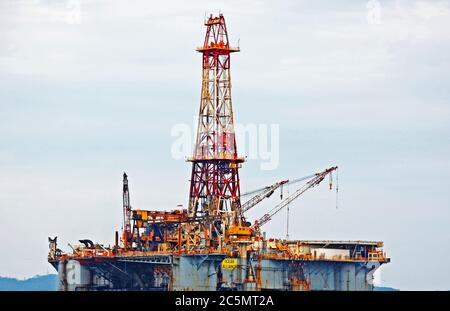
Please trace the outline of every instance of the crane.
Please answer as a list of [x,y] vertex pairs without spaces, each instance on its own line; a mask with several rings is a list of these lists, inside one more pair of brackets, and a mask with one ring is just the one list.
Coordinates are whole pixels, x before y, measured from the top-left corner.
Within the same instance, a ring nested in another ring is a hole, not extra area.
[[259,219],[255,221],[254,225],[251,227],[255,231],[259,231],[260,227],[270,221],[272,217],[309,189],[310,189],[322,182],[325,177],[330,174],[331,175],[333,171],[337,170],[338,166],[334,166],[327,169],[319,173],[314,174],[312,178],[303,186],[297,190],[291,195],[277,205]]
[[259,193],[241,205],[241,210],[243,214],[266,198],[269,198],[273,194],[275,190],[279,188],[281,189],[281,194],[280,196],[282,200],[282,192],[283,186],[290,184],[294,184],[305,180],[310,179],[316,176],[316,174],[310,175],[291,180],[288,179],[279,181],[269,186],[264,187],[246,192],[240,195],[241,197],[256,193]]
[[126,249],[128,245],[128,241],[131,237],[131,210],[130,199],[128,183],[127,175],[124,171],[123,178],[123,235],[122,239],[123,239],[124,246]]
[[277,182],[275,184],[250,192],[253,193],[259,191],[263,191],[252,198],[241,205],[242,214],[246,212],[253,207],[266,198],[268,198],[273,194],[276,189],[289,182],[289,180],[284,180]]
[[[280,181],[270,186],[268,186],[252,190],[241,194],[240,197],[244,197],[255,193],[260,192],[269,188],[270,187],[274,186],[279,183],[280,185],[278,186],[281,186],[285,184],[292,184],[305,180],[309,179],[317,175],[315,174],[311,174],[313,175],[310,175],[291,180]],[[277,187],[273,189],[276,190]]]

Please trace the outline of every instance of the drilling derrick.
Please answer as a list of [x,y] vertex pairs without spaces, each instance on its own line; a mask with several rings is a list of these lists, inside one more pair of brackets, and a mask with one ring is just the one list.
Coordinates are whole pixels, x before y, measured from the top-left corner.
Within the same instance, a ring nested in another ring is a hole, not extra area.
[[193,155],[189,160],[192,164],[192,173],[190,183],[189,216],[195,218],[201,217],[207,221],[215,218],[214,225],[217,231],[222,231],[216,226],[220,223],[226,225],[242,223],[242,214],[240,208],[240,184],[238,170],[244,159],[238,156],[237,152],[235,136],[231,94],[230,59],[230,54],[240,49],[230,47],[228,35],[224,17],[220,14],[217,18],[211,15],[205,22],[206,32],[203,46],[196,50],[202,54],[202,88],[196,140]]

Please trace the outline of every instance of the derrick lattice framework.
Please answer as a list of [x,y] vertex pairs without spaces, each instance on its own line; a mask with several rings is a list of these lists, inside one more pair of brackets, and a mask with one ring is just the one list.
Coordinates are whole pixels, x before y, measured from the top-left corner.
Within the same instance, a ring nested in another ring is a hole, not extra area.
[[202,88],[197,133],[193,156],[190,160],[192,164],[192,171],[190,189],[189,212],[192,217],[224,217],[230,221],[240,223],[242,218],[240,208],[240,184],[238,170],[244,160],[238,156],[235,136],[231,92],[230,61],[230,54],[240,49],[230,47],[225,20],[222,15],[215,17],[211,16],[204,22],[207,28],[203,46],[197,49],[202,55]]

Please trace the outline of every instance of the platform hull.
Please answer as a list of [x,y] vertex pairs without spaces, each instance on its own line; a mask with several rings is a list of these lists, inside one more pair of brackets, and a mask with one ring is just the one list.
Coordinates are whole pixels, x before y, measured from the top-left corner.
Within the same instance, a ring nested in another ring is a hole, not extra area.
[[286,290],[290,291],[307,290],[369,291],[373,289],[373,274],[380,265],[378,261],[343,261],[321,260],[268,259],[252,260],[238,258],[239,263],[236,268],[228,269],[223,269],[221,265],[225,255],[159,255],[157,256],[136,257],[84,258],[79,260],[49,261],[59,273],[59,289],[71,291],[84,290],[158,290],[163,291],[202,290],[206,291],[227,290]]

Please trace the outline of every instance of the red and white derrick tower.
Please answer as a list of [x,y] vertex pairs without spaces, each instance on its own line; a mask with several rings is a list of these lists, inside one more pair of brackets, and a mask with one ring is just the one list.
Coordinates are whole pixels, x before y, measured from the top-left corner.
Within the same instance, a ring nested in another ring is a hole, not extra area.
[[218,218],[227,219],[231,222],[240,224],[242,220],[242,214],[240,208],[240,184],[238,170],[244,159],[238,156],[235,137],[231,92],[230,61],[230,53],[239,52],[239,48],[230,47],[227,30],[224,18],[221,13],[218,17],[211,16],[205,21],[206,33],[203,46],[197,49],[202,55],[202,88],[197,133],[193,156],[188,160],[192,162],[192,172],[190,186],[189,213],[191,217]]

